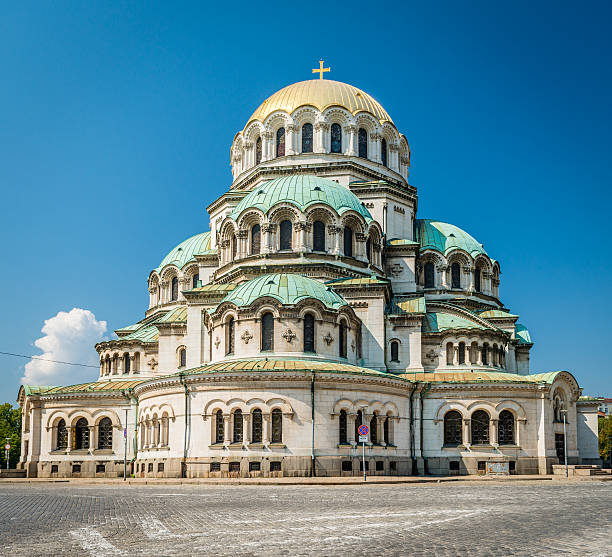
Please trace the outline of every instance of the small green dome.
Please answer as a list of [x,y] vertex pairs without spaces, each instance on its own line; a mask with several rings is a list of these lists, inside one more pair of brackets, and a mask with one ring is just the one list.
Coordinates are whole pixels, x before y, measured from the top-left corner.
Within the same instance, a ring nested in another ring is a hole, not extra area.
[[285,305],[293,305],[307,298],[313,298],[319,300],[329,308],[337,309],[348,304],[345,300],[335,292],[322,283],[298,274],[267,274],[241,284],[224,298],[221,303],[230,302],[239,307],[245,307],[249,306],[258,299],[267,296],[273,297]]
[[195,261],[195,255],[199,255],[205,253],[210,250],[210,241],[211,243],[210,230],[193,236],[183,241],[177,246],[165,257],[155,271],[161,271],[167,265],[171,264],[175,265],[180,269],[187,263],[191,261]]
[[245,209],[254,207],[260,209],[264,214],[277,203],[283,202],[292,204],[302,211],[314,204],[321,203],[328,205],[340,215],[349,210],[355,211],[363,216],[367,222],[373,220],[370,213],[357,197],[348,189],[331,180],[309,175],[292,175],[268,181],[257,187],[242,199],[234,209],[230,216],[235,221]]
[[456,226],[443,222],[426,219],[417,219],[415,222],[415,239],[419,242],[421,251],[429,249],[439,251],[445,255],[455,249],[461,249],[467,252],[473,257],[482,254],[487,255],[482,245],[479,243],[470,235]]

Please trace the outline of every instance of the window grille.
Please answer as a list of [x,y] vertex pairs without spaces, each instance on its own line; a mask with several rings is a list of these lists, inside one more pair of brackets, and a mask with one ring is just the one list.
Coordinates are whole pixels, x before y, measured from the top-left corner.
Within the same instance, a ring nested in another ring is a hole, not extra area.
[[341,410],[339,416],[339,444],[348,444],[347,433],[347,414],[345,410]]
[[309,153],[313,152],[313,127],[311,123],[305,123],[302,128],[302,153]]
[[260,163],[262,159],[262,141],[261,137],[258,137],[255,144],[255,163],[256,165],[260,164]]
[[504,410],[499,414],[498,431],[498,443],[501,445],[513,445],[515,442],[514,436],[515,424],[514,416],[509,410]]
[[112,428],[112,424],[110,418],[106,417],[99,421],[98,428],[98,449],[112,449],[113,433]]
[[304,351],[315,353],[315,320],[312,314],[309,313],[304,316]]
[[261,250],[261,228],[259,224],[255,224],[251,230],[251,254],[254,255],[259,254]]
[[282,413],[280,409],[274,409],[271,414],[272,414],[271,420],[272,422],[272,443],[282,443]]
[[484,410],[478,410],[471,415],[471,445],[478,445],[489,444],[490,439],[489,436],[489,416]]
[[215,443],[224,443],[224,418],[222,410],[218,410],[215,414],[216,418],[215,437]]
[[233,421],[233,443],[241,443],[243,440],[243,417],[242,412],[239,408],[234,412]]
[[449,411],[444,417],[444,445],[451,446],[457,446],[462,444],[462,417],[460,413],[456,411]]
[[284,127],[277,129],[276,138],[276,157],[280,157],[285,156],[285,128]]
[[259,409],[254,409],[252,415],[252,443],[262,443],[263,434],[263,426],[262,411]]
[[331,138],[331,153],[342,153],[342,134],[341,127],[338,123],[331,124],[331,132],[330,130]]
[[77,421],[75,428],[74,435],[73,448],[78,450],[81,449],[89,449],[89,428],[87,422],[83,417]]
[[360,128],[358,132],[358,156],[367,159],[368,157],[368,137],[367,132],[364,128]]
[[171,283],[171,301],[176,301],[178,298],[178,279],[177,277],[173,277]]
[[227,322],[227,332],[226,351],[226,355],[233,354],[235,349],[235,321],[233,317],[230,317]]
[[68,445],[68,433],[64,419],[60,419],[57,426],[57,443],[56,447],[58,450],[67,449]]
[[272,313],[266,313],[262,316],[261,323],[261,351],[269,351],[273,350],[274,346],[274,319]]

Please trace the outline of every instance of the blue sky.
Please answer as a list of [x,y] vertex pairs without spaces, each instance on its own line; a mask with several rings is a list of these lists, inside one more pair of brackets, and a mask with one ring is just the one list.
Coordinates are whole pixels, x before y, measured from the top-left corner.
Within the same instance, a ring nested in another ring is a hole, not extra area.
[[[372,3],[235,3],[214,11],[198,3],[39,3],[5,4],[0,22],[1,83],[0,168],[3,316],[0,322],[0,351],[41,354],[35,345],[45,320],[76,307],[90,311],[111,330],[141,319],[147,303],[146,277],[170,249],[185,238],[207,228],[206,206],[230,186],[229,149],[233,137],[262,100],[288,83],[309,79],[320,56],[332,67],[331,78],[359,86],[380,101],[409,140],[412,151],[411,183],[419,189],[419,216],[452,222],[474,235],[502,265],[501,293],[505,303],[533,333],[532,370],[570,369],[588,394],[612,394],[609,357],[611,265],[605,245],[611,213],[611,36],[608,29],[612,9],[610,3],[528,2],[481,2],[381,3],[377,12]],[[0,400],[14,401],[24,368],[22,360],[0,356]],[[92,348],[86,347],[80,361],[96,358]]]

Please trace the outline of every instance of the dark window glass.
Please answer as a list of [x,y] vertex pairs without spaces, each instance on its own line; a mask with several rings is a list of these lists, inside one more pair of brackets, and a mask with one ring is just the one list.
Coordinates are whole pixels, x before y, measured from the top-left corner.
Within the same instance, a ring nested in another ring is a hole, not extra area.
[[347,358],[347,329],[345,324],[342,320],[339,325],[339,353],[340,357]]
[[466,348],[465,343],[461,342],[460,341],[458,348],[458,363],[461,364],[465,364],[466,358]]
[[240,462],[230,462],[229,465],[229,472],[239,473],[240,471]]
[[222,410],[217,410],[215,414],[216,418],[215,431],[215,443],[224,443],[224,418]]
[[460,267],[459,263],[456,262],[451,265],[451,282],[452,288],[457,288],[455,289],[461,288],[460,271]]
[[279,250],[292,250],[292,225],[291,221],[287,220],[283,220],[279,226],[280,231],[280,235]]
[[505,410],[500,413],[499,417],[498,428],[498,443],[501,445],[512,445],[515,443],[514,438],[514,416],[509,410]]
[[210,464],[210,472],[220,472],[221,470],[221,463],[219,462],[213,462],[211,463]]
[[270,472],[281,472],[282,468],[281,462],[279,461],[271,461],[270,464]]
[[158,463],[157,470],[159,472],[163,472],[164,470],[164,463]]
[[371,245],[371,241],[369,237],[368,238],[366,241],[366,253],[368,261],[369,262],[371,263],[372,261]]
[[482,364],[484,365],[488,365],[488,345],[484,344],[481,350],[482,360]]
[[226,341],[226,354],[233,354],[235,347],[235,322],[233,317],[230,317],[227,322]]
[[276,138],[276,157],[281,157],[285,155],[285,128],[284,127],[277,129]]
[[377,414],[373,415],[370,421],[370,440],[373,444],[377,444],[378,442],[378,435],[377,424],[378,426],[377,419]]
[[341,410],[339,417],[339,444],[347,444],[348,441],[347,436],[347,414],[345,410]]
[[394,362],[399,362],[399,343],[396,341],[392,341],[391,344],[391,361]]
[[271,414],[272,436],[271,443],[282,443],[282,411],[279,409],[274,409]]
[[349,227],[344,227],[344,253],[346,256],[353,257],[353,230]]
[[129,354],[125,353],[123,357],[123,373],[129,373],[131,369],[131,362]]
[[450,461],[449,464],[449,470],[452,471],[459,471],[460,469],[460,465],[459,461]]
[[313,225],[313,251],[325,251],[325,224],[321,221],[315,221]]
[[368,158],[368,139],[367,132],[364,128],[360,128],[358,132],[358,156],[362,158]]
[[89,428],[86,419],[82,418],[77,421],[74,432],[74,437],[73,444],[75,449],[89,449]]
[[305,123],[302,128],[302,153],[309,153],[313,152],[313,125],[310,123]]
[[381,143],[381,160],[383,165],[387,167],[387,142],[385,138],[382,138]]
[[66,449],[68,445],[68,433],[64,419],[60,419],[57,425],[57,449]]
[[384,461],[376,461],[375,469],[377,472],[384,471]]
[[355,432],[354,430],[355,440],[357,443],[359,439],[359,434],[358,429],[361,424],[362,426],[363,419],[363,415],[361,410],[359,410],[356,417],[354,426]]
[[98,449],[112,449],[113,434],[112,429],[112,424],[110,418],[106,417],[99,421],[98,428]]
[[58,473],[58,465],[52,465],[51,468],[51,472],[52,474],[57,473]]
[[397,471],[397,462],[395,461],[391,461],[390,464],[390,471],[394,472]]
[[81,465],[79,464],[76,464],[72,465],[72,473],[81,473]]
[[384,442],[388,445],[390,444],[389,427],[389,417],[387,416],[384,421],[383,424],[383,430]]
[[184,348],[179,351],[179,366],[181,367],[185,367],[186,365],[186,348],[185,350]]
[[259,462],[249,462],[249,470],[250,472],[259,471],[261,470],[261,463]]
[[262,141],[261,137],[258,137],[255,144],[255,164],[259,164],[261,162],[262,158]]
[[481,292],[481,268],[477,266],[475,270],[474,285],[476,292]]
[[199,274],[197,273],[193,275],[192,280],[192,288],[196,288],[198,287],[199,279]]
[[434,278],[434,264],[430,262],[424,264],[424,283],[425,288],[434,288],[435,283]]
[[261,228],[259,224],[255,224],[251,230],[251,255],[259,254],[261,249]]
[[352,472],[352,461],[348,460],[344,460],[343,462],[342,460],[342,471],[345,472]]
[[478,410],[471,415],[471,444],[476,445],[489,444],[489,416],[484,410]]
[[252,443],[261,443],[262,441],[263,424],[262,415],[262,411],[259,409],[254,409],[252,415]]
[[232,234],[231,241],[231,258],[233,261],[236,257],[237,249],[237,239],[235,234]]
[[234,412],[233,429],[233,443],[238,443],[242,442],[243,438],[243,418],[242,411],[239,409]]
[[309,313],[304,316],[304,352],[315,352],[315,320],[313,315]]
[[261,351],[269,351],[273,350],[274,346],[274,319],[272,313],[266,313],[262,316],[261,323]]
[[556,453],[558,458],[559,464],[565,464],[565,438],[564,434],[557,433],[555,436],[555,443]]
[[462,417],[460,413],[456,411],[449,411],[444,417],[444,445],[455,446],[462,444]]
[[171,283],[171,301],[174,301],[178,299],[178,279],[177,277],[173,277]]
[[331,124],[331,153],[342,153],[342,134],[341,127],[338,123]]

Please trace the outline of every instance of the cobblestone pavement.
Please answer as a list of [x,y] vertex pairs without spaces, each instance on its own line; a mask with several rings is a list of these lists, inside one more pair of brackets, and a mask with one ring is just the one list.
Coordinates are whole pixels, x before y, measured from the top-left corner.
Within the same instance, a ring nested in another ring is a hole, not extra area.
[[27,555],[72,555],[101,557],[105,555],[339,555],[485,556],[568,555],[612,556],[612,483],[553,484],[549,482],[481,483],[373,486],[209,486],[187,485],[168,486],[70,485],[0,485],[0,556]]

